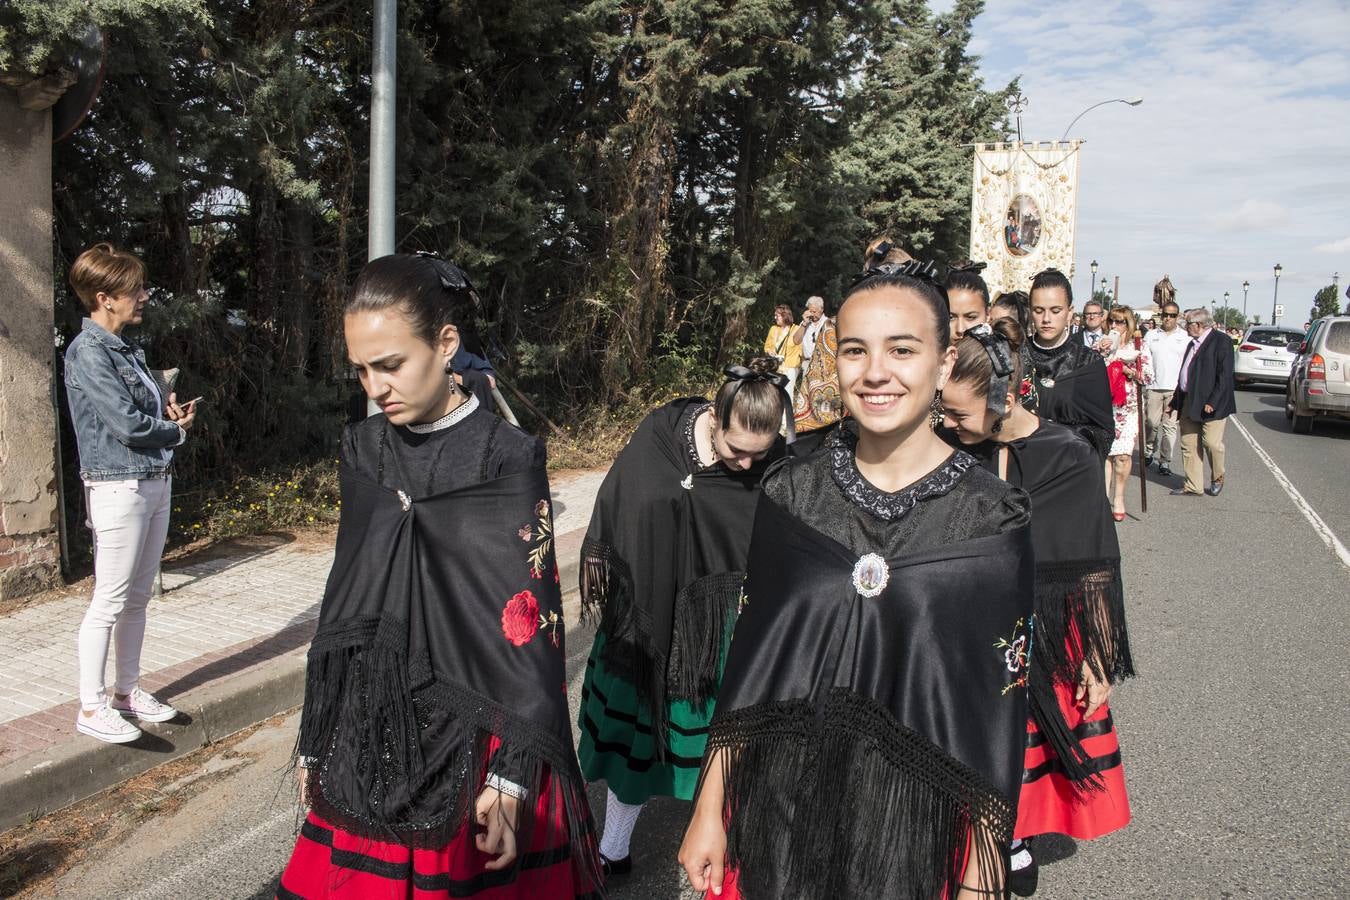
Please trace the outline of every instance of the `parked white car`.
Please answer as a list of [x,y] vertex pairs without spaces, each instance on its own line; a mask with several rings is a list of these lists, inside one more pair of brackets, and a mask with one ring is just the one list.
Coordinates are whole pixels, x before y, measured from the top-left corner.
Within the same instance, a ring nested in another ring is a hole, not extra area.
[[1294,356],[1288,348],[1301,344],[1304,338],[1304,332],[1298,329],[1269,326],[1250,326],[1244,336],[1237,349],[1234,371],[1235,383],[1239,386],[1257,383],[1285,385],[1289,377]]

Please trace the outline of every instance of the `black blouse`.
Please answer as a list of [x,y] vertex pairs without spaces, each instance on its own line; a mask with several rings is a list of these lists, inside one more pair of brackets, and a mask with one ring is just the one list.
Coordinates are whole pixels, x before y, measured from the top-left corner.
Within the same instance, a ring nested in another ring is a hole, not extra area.
[[[857,426],[851,420],[830,436],[821,452],[788,461],[765,477],[763,489],[767,495],[816,530],[833,537],[859,555],[873,551],[887,557],[919,551],[962,540],[1008,532],[1027,523],[1031,512],[1025,494],[979,468],[976,459],[959,449],[925,477],[897,492],[884,492],[867,481],[856,464]],[[945,502],[928,502],[943,497]]]
[[422,434],[408,427],[391,425],[383,415],[372,416],[347,428],[343,442],[344,460],[357,471],[387,487],[404,491],[416,499],[515,473],[544,468],[547,462],[545,442],[524,432],[470,400],[449,415],[450,424]]

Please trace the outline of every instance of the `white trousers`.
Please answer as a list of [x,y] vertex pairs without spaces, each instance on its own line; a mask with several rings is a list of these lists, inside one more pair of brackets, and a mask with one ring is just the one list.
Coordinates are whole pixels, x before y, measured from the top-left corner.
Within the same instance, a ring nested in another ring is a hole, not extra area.
[[168,531],[171,505],[171,478],[92,482],[86,485],[86,505],[93,534],[95,582],[91,603],[78,631],[79,687],[82,709],[94,709],[105,701],[104,676],[110,641],[115,642],[115,694],[129,694],[138,684],[147,606],[152,593]]

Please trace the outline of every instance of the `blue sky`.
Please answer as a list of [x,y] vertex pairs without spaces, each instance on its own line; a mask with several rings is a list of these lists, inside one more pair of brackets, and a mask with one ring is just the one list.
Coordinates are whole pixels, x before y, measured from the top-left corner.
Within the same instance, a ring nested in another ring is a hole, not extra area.
[[1042,5],[991,0],[976,22],[971,51],[980,57],[986,86],[1000,87],[1018,75],[1029,104],[1022,121],[1026,140],[1056,140],[1079,111],[1102,99],[1144,96],[1142,106],[1106,105],[1083,116],[1070,135],[1087,140],[1081,161],[1075,290],[1086,289],[1090,260],[1101,263],[1098,277],[1120,275],[1122,299],[1133,306],[1148,303],[1153,284],[1166,272],[1177,287],[1183,307],[1220,300],[1225,290],[1241,310],[1243,279],[1251,282],[1247,312],[1269,322],[1274,288],[1273,265],[1283,264],[1278,295],[1287,312],[1283,324],[1302,325],[1315,293],[1339,270],[1342,295],[1350,281],[1350,4],[1343,0],[1238,3],[1213,0],[1080,0]]

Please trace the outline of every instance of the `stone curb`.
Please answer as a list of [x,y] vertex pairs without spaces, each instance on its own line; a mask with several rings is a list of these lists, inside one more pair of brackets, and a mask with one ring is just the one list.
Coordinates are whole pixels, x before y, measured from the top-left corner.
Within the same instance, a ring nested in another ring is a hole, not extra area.
[[[0,766],[0,833],[87,798],[269,718],[296,708],[304,701],[305,652],[292,652],[172,699],[181,716],[171,723],[142,725],[145,736],[130,745],[103,744],[72,731],[70,740],[58,746],[19,757]],[[564,595],[564,618],[569,623],[576,623],[580,610],[579,594],[575,589]],[[569,554],[569,564],[559,566],[562,584],[575,584],[579,565],[575,554]]]

